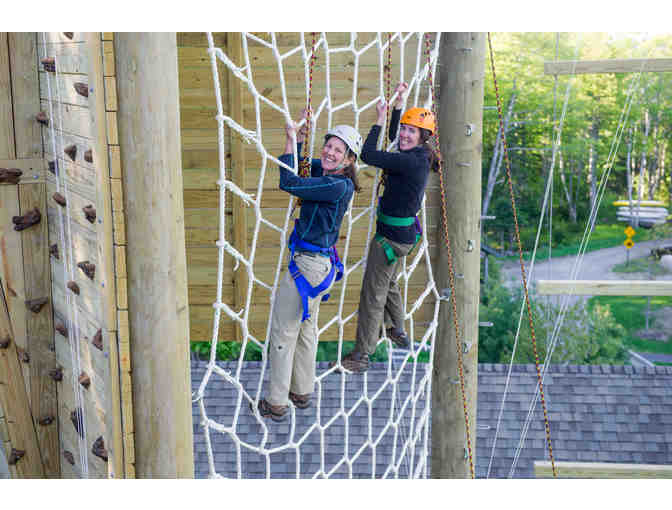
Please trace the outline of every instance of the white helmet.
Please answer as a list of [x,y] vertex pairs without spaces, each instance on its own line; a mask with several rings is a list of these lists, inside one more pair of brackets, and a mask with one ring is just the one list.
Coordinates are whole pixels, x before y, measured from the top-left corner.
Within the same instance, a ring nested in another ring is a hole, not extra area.
[[362,145],[362,137],[353,127],[346,125],[337,125],[328,130],[325,136],[325,142],[331,136],[335,136],[342,140],[351,151],[358,157],[361,151]]

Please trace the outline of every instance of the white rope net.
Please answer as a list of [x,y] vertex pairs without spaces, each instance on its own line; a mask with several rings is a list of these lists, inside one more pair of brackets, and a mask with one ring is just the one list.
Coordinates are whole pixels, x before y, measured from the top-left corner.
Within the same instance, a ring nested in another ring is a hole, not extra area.
[[[287,241],[292,229],[293,198],[278,190],[277,158],[283,151],[285,122],[299,118],[308,98],[312,35],[242,33],[242,61],[238,62],[222,48],[215,46],[215,38],[208,32],[208,39],[217,111],[219,163],[219,216],[217,285],[210,355],[205,374],[196,393],[205,439],[210,477],[277,477],[318,478],[343,477],[426,478],[428,474],[429,432],[433,349],[441,297],[433,277],[427,235],[405,261],[397,279],[404,297],[405,329],[413,340],[410,350],[396,351],[387,337],[380,338],[390,354],[386,363],[364,374],[350,374],[319,362],[312,408],[298,411],[290,403],[289,416],[283,424],[261,419],[248,408],[263,398],[268,380],[267,343],[274,292],[287,263]],[[375,118],[375,103],[386,96],[388,44],[394,57],[390,91],[402,80],[410,84],[405,106],[431,107],[430,76],[435,76],[440,34],[406,33],[349,34],[345,37],[322,33],[316,36],[312,98],[313,120],[307,141],[310,155],[319,151],[324,131],[335,124],[351,124],[365,137]],[[345,269],[343,279],[332,288],[330,302],[322,304],[318,320],[318,339],[338,341],[338,357],[343,354],[343,342],[354,340],[357,299],[347,287],[360,285],[368,245],[375,230],[376,188],[380,171],[360,164],[359,177],[365,191],[351,202],[342,224],[338,247]],[[246,160],[246,176],[259,174],[254,186],[234,183],[226,167],[227,135],[244,139],[256,152]],[[233,244],[227,219],[227,191],[238,196],[247,204],[249,232],[247,256]],[[222,328],[228,322],[236,325],[242,338],[239,360],[223,363],[216,360],[216,343],[222,339]],[[247,275],[245,302],[234,307],[223,299],[225,263]],[[222,80],[226,74],[229,87],[242,84],[244,119],[232,119],[222,98]],[[262,362],[244,362],[244,353],[251,344],[262,350]],[[234,402],[235,413],[211,419],[214,409]],[[419,217],[424,233],[428,223],[424,200]],[[279,196],[281,207],[267,204]],[[388,142],[386,133],[379,138],[379,146]],[[429,351],[429,362],[418,358]]]

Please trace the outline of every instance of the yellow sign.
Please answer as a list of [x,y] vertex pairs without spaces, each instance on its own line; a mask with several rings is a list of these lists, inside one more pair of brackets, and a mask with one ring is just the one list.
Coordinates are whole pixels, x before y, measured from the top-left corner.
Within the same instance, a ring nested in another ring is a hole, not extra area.
[[624,241],[624,244],[627,249],[633,248],[632,247],[634,246],[634,242],[629,238]]
[[624,233],[625,231],[626,236],[631,237],[635,235],[636,231],[630,226],[629,226],[625,229]]

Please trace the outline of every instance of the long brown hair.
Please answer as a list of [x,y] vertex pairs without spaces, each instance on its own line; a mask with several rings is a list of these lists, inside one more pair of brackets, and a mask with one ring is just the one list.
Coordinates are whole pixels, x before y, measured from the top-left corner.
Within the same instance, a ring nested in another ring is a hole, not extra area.
[[439,167],[439,155],[434,149],[429,142],[432,134],[428,129],[420,128],[420,146],[424,147],[428,151],[429,159],[430,170],[438,173]]
[[354,156],[354,161],[346,167],[344,167],[343,172],[346,177],[350,178],[353,183],[355,192],[359,193],[361,191],[361,187],[358,181],[356,166],[357,156],[348,148],[348,153],[346,157]]

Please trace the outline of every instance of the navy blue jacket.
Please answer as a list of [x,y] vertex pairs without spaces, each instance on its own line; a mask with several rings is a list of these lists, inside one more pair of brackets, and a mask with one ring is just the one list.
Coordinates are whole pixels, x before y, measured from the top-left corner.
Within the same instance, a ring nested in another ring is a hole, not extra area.
[[[303,178],[280,166],[280,189],[302,199],[299,218],[296,226],[297,234],[301,239],[324,248],[328,248],[336,244],[343,218],[354,192],[354,186],[350,178],[343,175],[324,175],[320,159],[312,159],[311,168],[311,177]],[[288,166],[292,167],[294,160],[292,153],[281,155],[278,159]],[[301,144],[297,144],[297,155],[301,156]]]
[[[383,214],[398,217],[414,217],[420,209],[422,202],[430,168],[430,152],[425,146],[417,146],[412,149],[395,153],[375,150],[381,127],[375,124],[371,129],[362,148],[361,158],[365,163],[385,170],[387,175],[383,194],[380,198],[379,205]],[[377,221],[377,233],[395,242],[406,244],[414,244],[416,237],[416,229],[414,224],[407,227],[393,227]],[[394,139],[399,121],[400,110],[394,109],[390,122],[390,140]]]

